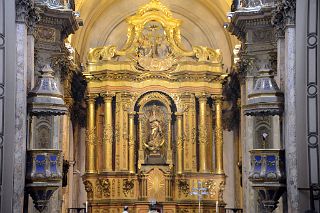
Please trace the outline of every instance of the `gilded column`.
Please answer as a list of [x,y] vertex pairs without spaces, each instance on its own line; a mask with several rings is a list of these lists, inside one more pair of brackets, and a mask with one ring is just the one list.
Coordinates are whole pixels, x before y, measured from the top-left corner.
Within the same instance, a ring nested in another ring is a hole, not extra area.
[[183,164],[182,165],[183,147],[183,137],[182,120],[182,113],[176,113],[177,123],[177,170],[177,174],[182,174],[182,170]]
[[222,118],[222,97],[220,96],[215,96],[214,99],[215,109],[216,113],[215,130],[215,160],[216,166],[215,170],[216,174],[224,174],[223,163],[223,137]]
[[104,133],[102,150],[103,156],[103,171],[106,172],[112,171],[112,159],[113,155],[112,150],[113,132],[112,123],[112,101],[113,95],[111,94],[105,94],[103,95],[104,101],[104,129],[103,133]]
[[139,118],[139,149],[138,153],[139,151],[138,160],[138,169],[141,169],[141,165],[144,161],[144,157],[143,140],[142,136],[143,132],[143,113],[139,112],[138,114],[139,116],[138,120]]
[[90,94],[87,99],[87,121],[86,140],[86,163],[85,165],[86,169],[86,173],[95,173],[96,171],[96,164],[95,160],[96,158],[95,154],[96,150],[96,135],[95,130],[96,132],[95,123],[95,99],[96,95]]
[[130,114],[129,112],[129,172],[131,173],[135,173],[135,149],[134,132],[134,115],[136,114],[135,112],[131,112]]
[[170,116],[168,123],[168,146],[167,150],[168,148],[167,155],[167,162],[170,166],[171,168],[172,166],[172,147],[171,142],[172,144],[171,138],[172,140],[172,133],[171,124],[172,126],[171,113]]
[[200,169],[199,167],[199,172],[208,172],[208,166],[206,160],[207,150],[205,150],[209,147],[207,147],[208,141],[207,141],[206,114],[207,96],[205,95],[201,95],[199,98],[199,144],[199,163]]

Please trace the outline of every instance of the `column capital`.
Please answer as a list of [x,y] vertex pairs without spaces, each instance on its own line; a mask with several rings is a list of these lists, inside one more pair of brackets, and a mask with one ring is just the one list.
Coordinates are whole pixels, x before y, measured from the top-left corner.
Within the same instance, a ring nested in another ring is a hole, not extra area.
[[210,97],[214,100],[215,104],[219,103],[223,103],[222,102],[224,99],[225,98],[221,95],[213,95]]
[[90,93],[86,95],[88,96],[86,98],[87,102],[91,102],[95,101],[95,100],[99,95],[94,93]]
[[144,113],[142,112],[137,112],[136,115],[137,113],[139,122],[140,122],[144,119],[143,118]]
[[199,94],[196,94],[196,96],[199,100],[199,102],[202,102],[207,101],[207,100],[209,96],[207,93],[203,93]]
[[177,117],[178,119],[178,117],[181,118],[182,118],[183,114],[182,112],[175,112],[175,114]]
[[134,118],[134,116],[137,114],[134,110],[133,112],[129,112],[128,115],[129,115],[129,119]]
[[112,98],[116,95],[113,93],[104,93],[99,96],[103,97],[104,101],[112,101]]

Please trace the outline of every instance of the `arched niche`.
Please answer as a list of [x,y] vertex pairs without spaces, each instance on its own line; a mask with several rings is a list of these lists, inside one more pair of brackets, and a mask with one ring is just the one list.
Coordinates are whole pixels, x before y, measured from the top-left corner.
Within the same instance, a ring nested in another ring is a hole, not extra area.
[[35,124],[33,133],[34,132],[35,132],[32,143],[34,144],[34,148],[37,149],[46,149],[50,147],[53,139],[52,124],[52,118],[50,117],[36,117],[34,122]]
[[165,94],[158,92],[149,92],[149,93],[142,95],[137,102],[136,109],[138,113],[139,127],[138,135],[139,135],[139,149],[140,153],[139,156],[139,161],[144,164],[153,165],[160,165],[171,164],[172,160],[171,146],[172,136],[172,114],[174,109],[172,100]]

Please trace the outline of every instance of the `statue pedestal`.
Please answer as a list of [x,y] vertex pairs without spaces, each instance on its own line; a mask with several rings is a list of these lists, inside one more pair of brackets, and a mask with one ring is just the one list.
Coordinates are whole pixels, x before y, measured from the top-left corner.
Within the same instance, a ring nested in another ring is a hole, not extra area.
[[162,165],[166,164],[166,160],[165,160],[164,156],[163,156],[159,153],[151,153],[146,157],[145,162],[144,166],[145,165]]

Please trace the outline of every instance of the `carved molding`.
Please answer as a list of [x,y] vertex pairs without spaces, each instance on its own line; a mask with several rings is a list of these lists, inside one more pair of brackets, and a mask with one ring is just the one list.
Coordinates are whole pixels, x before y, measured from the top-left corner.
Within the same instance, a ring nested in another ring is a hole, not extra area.
[[157,92],[153,92],[146,94],[142,96],[142,99],[138,102],[138,106],[142,107],[140,108],[142,109],[145,105],[151,101],[159,101],[163,103],[166,107],[169,112],[171,112],[171,100],[165,95],[161,93]]

